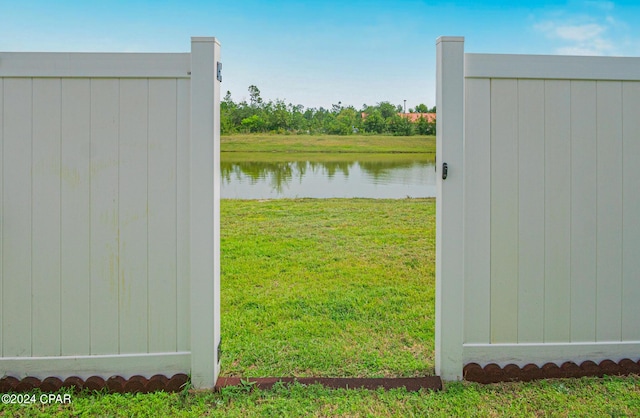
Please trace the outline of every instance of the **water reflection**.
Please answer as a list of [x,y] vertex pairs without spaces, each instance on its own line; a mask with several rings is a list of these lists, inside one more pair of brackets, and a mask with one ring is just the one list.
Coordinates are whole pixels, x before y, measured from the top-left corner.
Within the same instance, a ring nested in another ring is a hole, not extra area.
[[333,197],[401,198],[410,197],[435,197],[435,179],[433,154],[361,154],[319,155],[244,153],[223,153],[221,164],[222,186],[222,198],[258,199],[308,197],[322,198]]

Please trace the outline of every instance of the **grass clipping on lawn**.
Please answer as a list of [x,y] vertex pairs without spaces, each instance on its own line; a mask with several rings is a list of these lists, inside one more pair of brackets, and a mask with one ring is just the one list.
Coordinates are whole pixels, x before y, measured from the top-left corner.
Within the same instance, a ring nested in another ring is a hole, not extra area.
[[221,205],[221,222],[222,376],[262,377],[271,376],[394,377],[434,374],[434,307],[435,207],[433,199],[380,200],[376,199],[302,199],[298,200],[224,200]]

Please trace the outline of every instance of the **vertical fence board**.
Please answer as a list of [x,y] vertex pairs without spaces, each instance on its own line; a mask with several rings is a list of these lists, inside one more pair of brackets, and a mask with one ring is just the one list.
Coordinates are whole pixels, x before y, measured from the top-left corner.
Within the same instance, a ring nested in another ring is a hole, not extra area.
[[189,206],[190,196],[189,192],[190,170],[189,166],[190,108],[190,80],[180,79],[177,82],[177,140],[176,173],[177,223],[176,227],[177,241],[176,267],[178,275],[176,292],[177,326],[177,351],[186,351],[190,350],[190,282],[189,275],[190,270],[189,245],[189,220],[190,214]]
[[213,386],[217,367],[216,356],[211,354],[216,344],[214,328],[214,261],[212,257],[215,243],[213,238],[214,216],[213,180],[214,128],[212,119],[215,90],[215,42],[209,42],[205,39],[192,39],[191,117],[190,166],[191,170],[190,193],[190,236],[191,308],[191,366],[194,385],[201,387]]
[[118,185],[119,79],[91,79],[91,305],[91,354],[109,354],[118,352],[119,337],[118,324],[118,282],[119,260]]
[[491,180],[490,166],[491,162],[491,109],[487,104],[490,100],[490,79],[467,79],[466,84],[466,92],[465,105],[467,117],[465,123],[464,163],[465,168],[464,225],[465,283],[464,298],[465,314],[464,318],[465,334],[464,343],[490,343],[490,280],[491,272],[490,262],[491,214],[490,210]]
[[619,341],[621,337],[622,269],[622,97],[621,82],[598,81],[597,86],[597,230],[597,257],[596,261],[597,271],[596,293],[597,297],[596,310],[596,341]]
[[571,137],[570,110],[571,100],[570,81],[545,80],[545,197],[545,252],[544,315],[544,342],[568,342],[570,338],[570,287],[571,199]]
[[90,149],[90,81],[86,79],[62,79],[61,102],[61,250],[61,349],[62,355],[86,355],[90,353],[90,213],[89,207],[90,197],[90,173],[89,169]]
[[2,262],[3,276],[2,324],[3,344],[3,356],[31,356],[31,301],[32,233],[31,229],[32,187],[31,169],[32,137],[31,125],[32,109],[32,80],[28,78],[19,79],[7,78],[4,81],[4,101],[12,105],[4,105],[3,134],[4,173],[3,178],[3,258]]
[[[436,283],[435,371],[444,379],[461,379],[464,333],[464,255],[462,251],[464,247],[464,165],[464,37],[440,37],[436,43],[437,66],[436,71],[436,103],[439,113],[437,121],[436,150],[437,161],[436,182]],[[444,162],[448,164],[448,175],[446,180],[442,178]]]
[[119,305],[120,309],[119,328],[120,353],[139,353],[146,352],[148,347],[148,289],[147,285],[148,271],[147,219],[148,215],[147,198],[147,130],[148,124],[140,121],[148,121],[148,81],[144,79],[121,79],[120,84],[120,101],[119,188],[119,226],[120,230],[119,251],[120,257],[119,286]]
[[622,340],[640,340],[640,278],[640,163],[640,119],[637,114],[640,107],[640,82],[624,82],[623,87],[623,177],[623,226],[623,262],[622,273],[623,277],[622,290]]
[[491,83],[491,236],[491,343],[517,343],[518,279],[518,206],[518,99],[517,81],[509,79],[493,79]]
[[149,187],[149,220],[149,352],[176,351],[176,266],[176,155],[176,80],[149,80]]
[[596,173],[594,169],[597,163],[596,124],[596,81],[571,81],[571,300],[571,342],[595,341],[596,303],[596,225],[597,221],[596,208]]
[[518,220],[518,343],[543,341],[544,317],[544,305],[545,249],[544,245],[545,219],[545,206],[544,202],[545,186],[544,100],[544,80],[518,80],[518,165],[519,169],[518,180],[519,213]]
[[216,80],[215,72],[216,64],[220,58],[219,44],[215,38],[192,38],[191,117],[191,131],[190,160],[191,166],[190,225],[191,319],[191,363],[192,381],[195,387],[213,387],[219,371],[218,349],[220,339],[219,330],[220,298],[219,279],[219,243],[219,183],[219,174],[215,172],[219,165],[219,104],[220,82]]
[[[214,319],[213,324],[214,347],[212,351],[215,366],[213,379],[214,383],[217,379],[220,368],[221,359],[219,354],[222,351],[218,349],[221,343],[220,286],[221,266],[220,229],[221,224],[220,220],[221,174],[220,160],[221,156],[220,141],[220,98],[221,80],[214,81],[212,109],[213,113],[213,191],[212,191],[213,203],[213,286],[214,294],[212,300],[214,309],[213,310]],[[214,62],[218,63],[220,60],[220,46],[216,40],[214,48]],[[459,333],[463,332],[462,326]]]
[[[0,77],[0,304],[3,304],[3,288],[4,278],[3,271],[3,246],[4,236],[3,232],[4,194],[4,151],[3,153],[4,145],[4,78]],[[0,329],[0,356],[3,356],[3,349],[4,345],[3,340],[3,331]],[[0,305],[0,326],[4,324],[3,319],[3,309]]]
[[33,301],[32,312],[32,355],[37,356],[47,356],[60,355],[60,315],[61,311],[60,296],[60,207],[61,203],[60,188],[61,113],[60,109],[61,95],[61,80],[56,78],[35,78],[33,84],[33,198],[32,283]]

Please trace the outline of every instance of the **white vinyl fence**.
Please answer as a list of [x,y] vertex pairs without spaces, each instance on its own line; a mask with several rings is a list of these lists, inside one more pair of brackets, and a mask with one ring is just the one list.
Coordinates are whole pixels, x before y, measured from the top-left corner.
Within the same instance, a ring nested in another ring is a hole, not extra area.
[[215,38],[192,38],[191,53],[155,54],[57,53],[0,53],[0,326],[0,374],[18,377],[120,376],[190,373],[195,387],[213,387],[218,371],[219,320],[219,83],[217,76],[219,45]]
[[[436,372],[446,379],[461,379],[464,365],[473,362],[480,364],[516,365],[611,360],[640,359],[640,58],[464,54],[464,38],[444,37],[437,41],[437,179],[437,279]],[[447,164],[447,179],[442,180],[443,163]]]

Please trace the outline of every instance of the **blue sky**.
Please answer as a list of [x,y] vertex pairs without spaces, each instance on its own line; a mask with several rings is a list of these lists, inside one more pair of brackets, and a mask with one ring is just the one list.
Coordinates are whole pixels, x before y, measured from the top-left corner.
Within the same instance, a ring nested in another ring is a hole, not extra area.
[[393,0],[264,1],[219,0],[215,1],[159,1],[137,0],[115,1],[30,1],[0,0],[0,51],[189,52],[191,36],[216,36],[221,43],[224,68],[223,92],[230,90],[235,101],[248,98],[247,87],[252,84],[257,85],[266,100],[280,99],[307,107],[328,107],[337,102],[358,107],[383,101],[401,105],[406,98],[408,108],[422,102],[430,106],[435,104],[435,41],[438,36],[464,36],[466,52],[640,56],[640,6],[629,1],[462,1],[456,2]]

